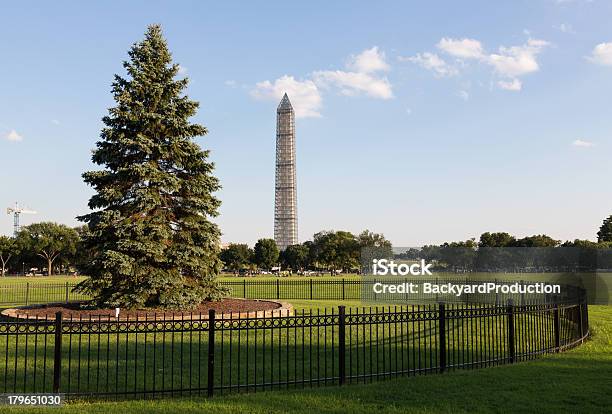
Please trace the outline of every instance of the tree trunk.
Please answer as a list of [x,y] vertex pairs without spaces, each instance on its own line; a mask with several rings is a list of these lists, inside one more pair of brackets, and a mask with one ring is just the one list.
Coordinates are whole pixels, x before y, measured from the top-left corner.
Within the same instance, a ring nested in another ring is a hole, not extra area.
[[1,272],[1,276],[4,277],[6,272],[6,264],[10,259],[12,256],[10,253],[6,259],[3,258],[5,257],[0,256],[0,260],[2,263]]
[[48,276],[51,276],[52,274],[52,259],[48,258],[50,259],[46,259],[48,260]]

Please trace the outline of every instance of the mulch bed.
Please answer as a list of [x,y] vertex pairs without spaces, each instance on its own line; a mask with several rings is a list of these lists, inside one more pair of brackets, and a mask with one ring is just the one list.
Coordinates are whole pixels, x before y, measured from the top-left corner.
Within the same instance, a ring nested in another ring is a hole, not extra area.
[[[187,315],[197,315],[201,314],[207,316],[210,309],[214,309],[216,313],[242,313],[260,311],[268,311],[280,308],[281,304],[272,301],[256,300],[232,299],[231,298],[216,302],[204,302],[197,307],[186,311],[155,309],[136,309],[132,310],[120,309],[120,318],[141,318],[165,315],[169,317]],[[64,317],[81,318],[86,319],[90,317],[115,317],[115,309],[82,309],[87,302],[47,305],[28,308],[20,308],[17,314],[22,315],[48,317],[55,316],[56,312],[62,311]]]

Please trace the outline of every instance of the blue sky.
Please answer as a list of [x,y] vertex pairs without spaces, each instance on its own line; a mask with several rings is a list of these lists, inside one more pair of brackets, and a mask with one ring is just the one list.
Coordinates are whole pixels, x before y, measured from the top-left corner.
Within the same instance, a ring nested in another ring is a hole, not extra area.
[[[612,105],[612,3],[600,0],[536,0],[507,2],[241,2],[4,2],[1,6],[0,57],[0,207],[5,208],[17,201],[40,212],[37,216],[23,216],[22,224],[46,219],[76,226],[75,216],[86,212],[90,191],[79,175],[92,167],[90,159],[107,108],[113,105],[109,87],[114,73],[123,73],[121,63],[132,43],[141,39],[148,23],[161,23],[174,57],[191,81],[188,94],[202,104],[195,120],[207,126],[211,133],[197,142],[211,151],[223,189],[218,194],[223,203],[218,220],[226,241],[254,243],[260,237],[272,237],[275,124],[275,107],[286,89],[300,117],[297,122],[299,236],[302,242],[321,229],[371,230],[384,233],[395,245],[417,245],[476,237],[484,231],[507,231],[520,236],[543,232],[559,239],[592,238],[604,217],[612,213],[611,173]],[[11,234],[12,218],[4,214],[0,220],[0,233]]]

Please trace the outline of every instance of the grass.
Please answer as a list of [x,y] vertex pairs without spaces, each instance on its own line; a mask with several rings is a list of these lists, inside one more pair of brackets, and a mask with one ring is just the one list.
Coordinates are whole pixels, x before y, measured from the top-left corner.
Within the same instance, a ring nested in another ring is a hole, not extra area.
[[[62,389],[67,392],[116,392],[151,389],[174,390],[180,388],[206,387],[207,331],[197,330],[197,324],[191,330],[188,324],[177,333],[169,330],[145,333],[119,332],[109,334],[85,333],[64,334],[62,352]],[[299,384],[313,379],[318,382],[334,383],[333,377],[337,375],[338,324],[327,318],[302,325],[300,316],[294,318],[295,324],[272,325],[270,318],[256,328],[250,323],[239,330],[218,328],[215,338],[215,385],[248,385],[252,389],[273,379],[280,382],[295,381]],[[367,374],[393,371],[392,355],[397,367],[401,351],[401,358],[418,355],[418,368],[433,367],[436,362],[434,320],[420,320],[395,324],[390,322],[347,326],[347,347],[352,344],[353,354],[351,372]],[[0,356],[0,380],[5,384],[4,392],[49,392],[52,383],[51,370],[55,340],[53,335],[31,334],[28,341],[23,335],[0,336],[0,349],[5,350],[6,358]],[[296,301],[297,314],[316,308],[315,315],[337,314],[338,301]],[[358,306],[359,302],[342,302],[348,306]],[[474,331],[474,343],[478,343],[478,332]],[[358,339],[362,348],[356,346]]]
[[[383,381],[370,384],[295,391],[278,391],[215,397],[211,399],[201,398],[180,398],[151,401],[139,400],[116,402],[74,402],[53,411],[59,413],[165,413],[169,412],[236,413],[346,413],[482,413],[497,412],[520,413],[609,412],[612,402],[609,386],[612,369],[612,307],[594,306],[589,308],[593,339],[570,351],[528,362],[473,371],[458,371],[443,375],[420,376]],[[43,412],[41,408],[5,409],[2,412]]]
[[[60,408],[56,412],[118,412],[213,412],[224,413],[247,412],[251,413],[316,412],[340,413],[345,412],[366,413],[377,411],[382,413],[427,412],[575,412],[605,412],[612,404],[612,399],[606,385],[612,368],[612,306],[591,306],[589,310],[593,338],[582,346],[558,355],[550,355],[538,360],[472,371],[457,371],[442,375],[428,375],[387,380],[371,384],[284,391],[271,391],[206,398],[171,398],[154,401],[139,400],[116,402],[97,402],[77,401]],[[362,306],[359,301],[324,301],[290,300],[298,312],[316,307],[334,309],[340,304],[348,306]],[[50,283],[74,282],[74,277],[65,277]],[[141,337],[139,346],[145,347]],[[249,376],[256,370],[250,369]],[[40,411],[33,408],[26,411]]]
[[[6,276],[0,279],[0,286],[11,286],[24,284],[28,283],[33,284],[64,284],[67,282],[71,284],[80,282],[86,278],[86,276],[55,275],[51,276]],[[323,276],[286,276],[280,277],[272,275],[262,275],[245,277],[243,276],[235,276],[231,274],[224,273],[218,276],[218,280],[223,281],[235,281],[250,280],[267,281],[280,279],[281,280],[302,280],[311,278],[314,280],[338,280],[344,278],[347,280],[357,280],[361,277],[356,274],[349,274],[334,276],[327,274]]]
[[28,283],[35,284],[63,284],[67,282],[70,283],[77,283],[81,281],[86,278],[83,276],[52,275],[54,276],[5,276],[4,278],[0,278],[0,286],[11,286],[24,284]]
[[[443,375],[432,375],[401,378],[361,385],[289,391],[272,391],[207,398],[179,398],[150,401],[140,400],[116,402],[71,402],[56,412],[81,412],[88,413],[123,412],[138,413],[151,412],[282,413],[286,412],[307,413],[313,412],[338,413],[344,412],[365,413],[376,411],[383,413],[474,412],[605,412],[612,404],[612,398],[608,392],[612,365],[612,307],[590,306],[589,311],[593,338],[580,347],[558,355],[549,355],[542,359],[510,365],[471,371],[458,371]],[[298,310],[339,305],[338,301],[292,301]],[[346,306],[357,306],[360,302],[346,302]]]
[[[295,298],[308,298],[310,294],[309,280],[313,280],[313,299],[339,298],[343,289],[342,280],[351,281],[361,280],[361,276],[355,275],[308,277],[295,276],[279,278],[274,276],[240,277],[224,274],[218,280],[231,283],[232,295],[239,297],[244,296],[244,288],[241,282],[246,280],[248,284],[247,294],[248,298],[277,298],[276,281],[280,281],[279,297],[291,300]],[[516,281],[543,281],[551,283],[576,284],[588,287],[590,303],[606,304],[611,303],[612,293],[612,273],[567,274],[553,273],[473,273],[467,274],[435,273],[436,278],[461,281],[468,277],[472,280],[490,280],[494,279]],[[8,307],[14,305],[41,303],[56,301],[60,302],[66,300],[66,284],[71,286],[81,281],[84,277],[64,276],[53,276],[51,277],[10,277],[0,278],[0,306]],[[361,298],[361,286],[357,284],[345,284],[346,298]],[[88,299],[85,296],[69,292],[69,300]],[[334,280],[334,284],[322,285],[323,281]]]

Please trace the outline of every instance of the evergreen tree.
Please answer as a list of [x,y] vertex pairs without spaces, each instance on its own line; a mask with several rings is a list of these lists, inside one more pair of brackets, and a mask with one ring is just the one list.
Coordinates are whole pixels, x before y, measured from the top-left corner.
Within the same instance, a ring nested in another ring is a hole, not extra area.
[[159,25],[148,27],[144,40],[133,45],[129,53],[129,61],[124,62],[128,77],[116,76],[111,88],[116,104],[103,119],[104,127],[92,157],[94,163],[104,166],[102,170],[83,173],[83,179],[97,191],[88,202],[93,213],[78,217],[90,227],[84,243],[92,257],[82,270],[90,278],[79,284],[76,290],[92,294],[95,305],[109,307],[141,307],[190,308],[205,300],[220,299],[226,292],[214,281],[222,266],[218,257],[220,230],[209,218],[216,216],[220,203],[212,194],[221,187],[212,173],[214,165],[206,160],[210,152],[201,149],[192,139],[206,134],[208,130],[202,125],[190,123],[189,118],[195,115],[199,104],[183,94],[188,83],[187,79],[175,79],[180,66],[174,63]]

